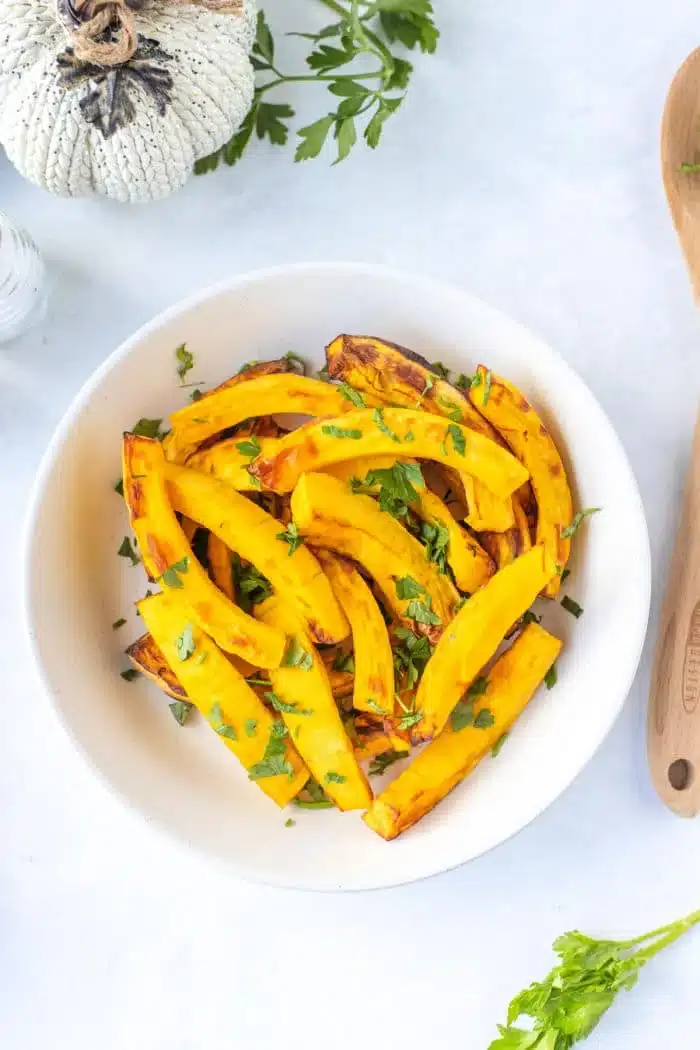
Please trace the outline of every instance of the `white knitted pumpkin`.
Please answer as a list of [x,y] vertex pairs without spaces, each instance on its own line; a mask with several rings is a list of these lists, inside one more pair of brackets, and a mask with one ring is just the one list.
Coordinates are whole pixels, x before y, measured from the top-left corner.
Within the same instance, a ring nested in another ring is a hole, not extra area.
[[183,185],[190,175],[195,161],[219,148],[233,135],[249,109],[253,98],[254,74],[248,57],[255,35],[254,0],[245,0],[242,15],[216,13],[199,6],[172,6],[164,0],[130,0],[138,42],[137,50],[129,60],[111,69],[78,60],[73,53],[70,36],[60,13],[67,0],[39,0],[0,0],[0,140],[13,164],[24,176],[54,193],[66,196],[102,195],[122,201],[141,202],[161,198]]

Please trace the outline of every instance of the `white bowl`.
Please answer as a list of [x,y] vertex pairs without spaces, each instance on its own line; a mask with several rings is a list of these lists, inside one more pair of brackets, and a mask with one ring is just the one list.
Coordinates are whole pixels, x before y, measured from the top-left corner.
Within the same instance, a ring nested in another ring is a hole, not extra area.
[[[81,751],[111,787],[152,822],[225,863],[238,875],[272,884],[318,890],[383,888],[425,877],[475,858],[521,829],[560,795],[595,753],[621,709],[638,664],[646,628],[650,595],[650,555],[642,504],[627,458],[606,416],[583,382],[553,351],[515,323],[458,289],[370,265],[318,264],[275,268],[232,279],[163,313],[112,354],[80,392],[50,443],[37,482],[26,547],[28,625],[38,665],[62,720]],[[143,630],[131,604],[145,589],[144,573],[115,554],[128,529],[125,510],[112,487],[120,472],[120,435],[141,417],[165,417],[188,398],[176,375],[174,349],[185,341],[196,356],[193,378],[211,386],[235,372],[245,360],[275,357],[294,349],[320,368],[325,344],[340,331],[377,334],[469,373],[480,361],[511,379],[529,396],[552,430],[571,471],[577,507],[603,506],[575,538],[572,575],[563,588],[584,606],[585,615],[577,621],[551,602],[544,621],[565,640],[556,688],[540,692],[521,718],[497,759],[489,758],[429,816],[393,843],[385,843],[366,828],[356,813],[292,811],[295,826],[257,790],[213,733],[201,723],[181,729],[170,715],[165,697],[143,680],[123,682],[124,647]],[[128,626],[116,631],[110,625],[124,615]]]

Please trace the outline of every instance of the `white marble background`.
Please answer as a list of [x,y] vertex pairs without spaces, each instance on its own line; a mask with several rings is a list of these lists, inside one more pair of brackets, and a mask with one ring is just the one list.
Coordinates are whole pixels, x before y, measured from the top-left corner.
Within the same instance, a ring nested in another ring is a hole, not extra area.
[[[359,153],[338,169],[316,162],[294,167],[289,155],[259,147],[240,167],[198,180],[166,203],[129,210],[105,203],[56,201],[25,183],[0,159],[0,206],[28,225],[47,255],[54,286],[50,316],[38,334],[0,349],[1,545],[0,648],[4,658],[0,731],[0,1046],[12,1050],[70,1047],[75,1050],[347,1049],[368,1043],[389,1050],[437,1046],[485,1050],[511,994],[550,968],[550,940],[572,925],[606,935],[631,934],[700,906],[700,826],[670,817],[651,793],[644,762],[643,731],[650,658],[646,655],[623,715],[600,752],[564,797],[519,837],[469,867],[416,886],[371,895],[318,897],[251,887],[217,873],[128,814],[87,771],[51,718],[34,676],[19,619],[19,542],[28,490],[49,434],[85,377],[124,337],[168,303],[227,274],[281,261],[327,258],[383,261],[456,281],[538,331],[582,373],[617,426],[639,479],[650,527],[655,573],[654,622],[699,387],[700,331],[663,197],[658,166],[658,128],[665,92],[676,66],[700,40],[697,6],[685,0],[566,0],[437,0],[443,38],[439,56],[420,62],[409,102],[375,155]],[[695,1044],[700,1020],[700,930],[648,969],[639,988],[616,1006],[589,1043],[600,1050]],[[311,0],[268,0],[271,19],[290,26],[311,17]],[[317,101],[298,95],[300,113],[313,117]]]

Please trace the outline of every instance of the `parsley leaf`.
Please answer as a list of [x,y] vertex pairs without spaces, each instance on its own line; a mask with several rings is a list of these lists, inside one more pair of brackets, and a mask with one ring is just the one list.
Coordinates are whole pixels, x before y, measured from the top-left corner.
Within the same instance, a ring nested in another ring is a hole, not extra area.
[[455,452],[461,456],[465,456],[466,445],[466,441],[464,433],[461,427],[455,423],[450,423],[447,428],[444,440],[442,444],[444,454],[448,455],[447,442],[451,436]]
[[257,719],[249,718],[244,721],[244,728],[246,735],[250,738],[254,738],[257,732],[258,723]]
[[433,372],[439,376],[440,378],[445,380],[449,379],[450,371],[441,361],[436,361],[431,364],[431,368]]
[[292,780],[294,773],[293,768],[285,758],[287,730],[285,725],[280,719],[272,724],[262,760],[248,769],[249,779],[254,780],[285,774]]
[[379,503],[380,509],[389,513],[396,518],[405,517],[410,506],[419,502],[420,498],[418,488],[424,488],[425,484],[420,466],[415,463],[404,463],[398,462],[390,468],[380,468],[368,472],[363,482],[352,486],[356,492],[364,486],[370,490],[379,485]]
[[362,438],[362,431],[358,429],[348,429],[340,427],[336,425],[322,425],[322,432],[327,435],[332,437],[344,439],[351,439],[358,440]]
[[484,388],[482,401],[482,405],[486,406],[490,397],[492,380],[492,373],[490,369],[485,373],[484,382]]
[[216,733],[221,736],[233,740],[237,740],[237,735],[233,727],[224,720],[220,704],[217,700],[212,705],[208,715],[208,721]]
[[288,818],[285,822],[285,828],[290,828],[294,827],[296,823],[292,818]]
[[186,375],[194,366],[194,356],[187,348],[187,344],[183,343],[175,350],[175,355],[178,362],[177,372],[182,384]]
[[400,437],[388,427],[384,420],[384,408],[375,408],[372,414],[373,419],[380,431],[395,442],[400,443],[401,441]]
[[193,625],[188,623],[176,640],[175,645],[177,655],[180,661],[185,662],[195,651],[195,645],[193,637]]
[[253,606],[260,603],[273,594],[273,589],[268,579],[253,565],[243,567],[239,557],[235,556],[232,560],[232,565],[238,603],[243,610],[249,613]]
[[563,608],[577,619],[580,618],[584,611],[582,607],[573,599],[566,595],[561,600],[561,604]]
[[481,385],[481,377],[479,373],[470,376],[464,373],[460,373],[455,385],[459,390],[467,390],[475,388]]
[[427,560],[436,564],[438,571],[442,574],[447,574],[447,558],[449,547],[449,530],[441,524],[424,522],[421,526],[421,538],[424,544]]
[[413,620],[417,623],[430,626],[436,626],[441,625],[442,621],[431,608],[431,598],[427,594],[424,601],[412,600],[407,604],[406,614],[408,618]]
[[293,351],[289,351],[284,355],[284,359],[291,363],[297,372],[302,375],[306,375],[306,369],[307,367],[306,362],[302,356]]
[[332,670],[350,673],[355,673],[355,667],[354,655],[352,652],[348,653],[341,652],[337,653],[332,664]]
[[176,721],[182,726],[186,724],[193,709],[193,705],[187,701],[177,700],[170,703],[169,708]]
[[284,531],[276,534],[277,539],[290,545],[288,553],[290,557],[295,553],[297,549],[305,543],[305,538],[299,532],[298,527],[295,522],[290,522]]
[[140,672],[134,668],[130,668],[120,672],[120,677],[126,681],[130,682],[136,679],[140,674]]
[[343,397],[350,402],[357,408],[366,408],[366,403],[362,393],[357,390],[344,381],[339,384],[338,389]]
[[401,752],[389,750],[377,756],[371,761],[368,770],[370,776],[382,776],[390,766],[399,761],[408,757],[407,752]]
[[112,623],[112,629],[117,630],[124,626],[127,622],[125,618],[119,618]]
[[462,419],[462,413],[458,405],[454,402],[442,397],[437,397],[437,403],[444,411],[448,418],[457,423],[460,423]]
[[251,461],[261,454],[261,446],[258,440],[255,436],[251,437],[236,443],[236,448],[242,456],[250,458]]
[[425,589],[413,577],[406,576],[395,580],[395,586],[397,597],[401,600],[405,600],[419,597],[425,593]]
[[303,790],[305,795],[309,796],[308,800],[302,799],[298,797],[292,800],[294,805],[300,808],[309,809],[316,809],[333,808],[334,804],[327,796],[318,782],[312,778],[306,784]]
[[[491,1043],[488,1050],[565,1050],[590,1035],[622,989],[629,990],[637,983],[639,972],[648,961],[700,921],[700,910],[685,918],[636,938],[622,941],[596,940],[577,931],[566,933],[555,941],[553,947],[560,961],[543,980],[534,983],[513,998],[508,1008],[506,1025],[499,1026],[500,1036]],[[521,1016],[531,1019],[526,1028],[515,1027]]]
[[191,391],[190,395],[190,401],[194,403],[200,400],[204,395],[200,389],[195,388],[195,389]]
[[523,616],[522,621],[524,627],[532,623],[540,624],[542,620],[542,616],[538,616],[531,610],[527,610]]
[[122,497],[124,497],[123,479],[120,478],[114,483],[113,488],[116,493]]
[[601,511],[601,507],[591,507],[578,512],[577,513],[570,524],[561,530],[561,539],[567,539],[574,535],[585,518]]
[[397,724],[399,729],[404,730],[410,729],[422,720],[423,714],[422,710],[418,710],[414,711],[408,711],[398,718]]
[[162,439],[161,429],[162,419],[155,419],[141,418],[132,428],[131,433],[137,436],[155,439]]
[[548,690],[553,689],[557,682],[558,676],[556,664],[553,664],[548,670],[544,677],[544,682]]
[[[453,731],[457,732],[469,726],[476,726],[481,729],[493,724],[493,715],[486,709],[482,709],[476,717],[474,711],[474,700],[484,695],[488,687],[488,678],[481,676],[473,681],[466,692],[465,697],[456,704],[450,716],[450,720]],[[486,712],[486,716],[482,717],[482,712]]]
[[282,713],[294,714],[301,716],[310,716],[314,712],[310,709],[299,708],[298,703],[289,703],[282,701],[274,691],[269,691],[264,694],[265,697],[275,710]]
[[186,574],[188,570],[189,561],[189,557],[186,556],[166,569],[164,573],[158,578],[163,585],[175,589],[183,589],[183,584],[180,576]]
[[286,667],[298,667],[303,670],[310,670],[313,666],[313,659],[311,653],[305,650],[296,637],[292,636],[287,646],[281,666]]
[[129,537],[124,537],[124,538],[117,552],[118,555],[130,559],[132,567],[138,565],[140,561],[140,557],[136,552]]
[[405,627],[396,627],[395,636],[399,644],[394,647],[393,658],[395,670],[397,677],[405,676],[407,688],[411,689],[417,682],[432,654],[432,647],[427,637],[417,634]]
[[496,758],[499,754],[509,735],[507,732],[501,735],[494,745],[491,752],[493,758]]
[[495,723],[495,718],[492,712],[487,708],[482,708],[475,717],[474,722],[474,727],[480,729],[484,729],[492,727]]
[[327,784],[342,784],[346,782],[346,776],[338,773],[334,771],[329,771],[325,774],[324,781]]
[[384,717],[387,713],[379,704],[370,697],[366,701],[367,706],[374,712]]
[[474,708],[473,701],[467,700],[460,700],[453,709],[450,716],[450,723],[453,731],[458,732],[465,728],[474,724]]

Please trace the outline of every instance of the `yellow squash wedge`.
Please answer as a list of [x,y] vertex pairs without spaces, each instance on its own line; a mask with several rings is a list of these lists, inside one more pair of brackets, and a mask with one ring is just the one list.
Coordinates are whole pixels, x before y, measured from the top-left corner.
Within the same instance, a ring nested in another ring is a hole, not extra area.
[[[479,544],[455,519],[446,504],[433,492],[425,486],[418,490],[419,498],[411,507],[420,518],[429,524],[441,526],[447,530],[449,537],[447,552],[447,560],[459,589],[471,594],[485,583],[493,573],[494,565],[489,555]],[[369,472],[379,469],[391,469],[397,462],[416,463],[407,459],[398,460],[383,456],[351,460],[329,467],[325,472],[348,483],[355,478],[364,482]]]
[[474,679],[493,656],[511,627],[525,612],[556,573],[556,568],[543,545],[538,545],[505,568],[496,573],[484,587],[467,600],[444,633],[425,669],[418,688],[415,707],[424,715],[411,733],[414,743],[433,739],[444,727],[452,710]]
[[[481,384],[469,393],[473,404],[499,432],[518,458],[528,470],[538,507],[537,542],[544,543],[551,557],[560,568],[560,574],[554,577],[546,588],[546,596],[556,597],[559,590],[561,574],[567,563],[570,551],[570,540],[562,536],[562,532],[570,525],[573,517],[572,499],[564,465],[549,431],[521,392],[501,377],[488,373],[484,366],[479,366],[478,373],[481,377]],[[486,385],[490,375],[490,388]]]
[[185,690],[167,663],[161,651],[149,632],[140,637],[126,649],[126,654],[133,666],[137,670],[174,700],[187,700]]
[[[299,530],[313,545],[333,550],[357,561],[377,583],[385,600],[396,616],[415,628],[412,601],[429,606],[441,623],[434,625],[423,623],[422,631],[436,637],[450,620],[459,596],[447,576],[439,574],[433,564],[427,561],[422,545],[393,518],[382,511],[371,497],[352,493],[344,483],[326,474],[311,473],[301,477],[292,496],[292,514]],[[400,598],[397,593],[397,581],[407,578],[414,580],[420,590],[419,596]]]
[[123,441],[123,472],[125,497],[145,568],[153,578],[178,591],[190,607],[192,617],[201,629],[213,637],[219,646],[226,651],[240,656],[256,666],[269,668],[279,665],[284,654],[286,639],[283,633],[258,622],[231,602],[212,582],[194,555],[179,523],[166,491],[165,464],[162,447],[157,440],[125,434]]
[[180,524],[187,541],[191,544],[199,527],[197,523],[186,517],[181,517]]
[[240,423],[249,418],[287,413],[311,416],[338,416],[354,406],[342,395],[340,389],[322,381],[290,373],[266,375],[247,380],[244,373],[239,383],[227,385],[206,397],[173,413],[170,418],[172,430],[166,446],[166,454],[171,462],[184,463],[197,449],[199,445],[214,435]]
[[280,537],[284,534],[283,526],[254,503],[219,480],[186,467],[168,464],[165,468],[168,495],[175,509],[198,521],[216,535],[228,548],[253,565],[269,580],[276,592],[296,609],[309,627],[316,641],[326,644],[342,641],[350,632],[349,625],[318,562],[306,545],[302,544],[292,553],[292,547]]
[[[213,641],[194,624],[188,607],[178,592],[155,595],[138,602],[138,609],[150,633],[171,669],[185,690],[189,701],[194,704],[264,793],[282,807],[289,803],[309,780],[309,772],[287,735],[279,736],[281,726]],[[181,639],[190,633],[194,650],[184,660]]]
[[449,724],[375,800],[363,818],[369,827],[386,840],[392,840],[413,825],[432,809],[465,778],[484,756],[488,754],[525,708],[560,652],[561,642],[536,624],[530,624],[491,669],[485,694],[474,703],[475,718],[483,708],[491,713],[493,722],[483,728],[473,725],[454,731]]
[[[407,408],[421,407],[424,411],[461,423],[492,440],[498,440],[497,434],[483,417],[474,409],[465,393],[436,374],[428,361],[407,349],[373,337],[340,335],[325,350],[330,377],[343,380],[366,394],[375,395],[382,403]],[[476,530],[504,531],[512,525],[512,513],[509,501],[498,498],[477,479],[462,475],[469,513],[468,524]]]
[[392,650],[386,625],[379,607],[369,587],[355,567],[344,559],[327,551],[319,551],[319,560],[330,582],[334,594],[350,623],[353,643],[355,665],[353,695],[353,706],[356,710],[391,715],[394,710],[394,670]]
[[490,532],[480,534],[480,541],[499,569],[511,564],[517,557],[531,549],[533,545],[528,518],[524,506],[519,497],[519,492],[513,496],[513,506],[515,522],[514,527],[502,533]]
[[281,492],[291,491],[301,475],[309,471],[320,471],[329,466],[361,456],[396,454],[434,460],[454,469],[462,476],[475,476],[500,499],[508,499],[527,479],[527,472],[514,456],[495,442],[467,428],[421,411],[391,408],[379,409],[357,409],[344,415],[306,424],[278,441],[276,454],[253,461],[250,469],[266,487]]
[[340,810],[365,809],[371,802],[372,794],[365,776],[358,763],[332,694],[326,668],[297,614],[279,597],[275,596],[256,606],[255,613],[265,623],[283,631],[291,637],[285,665],[270,672],[274,705],[278,707],[296,747],[314,777]]
[[207,552],[210,577],[217,586],[233,603],[236,599],[231,558],[231,552],[224,542],[215,533],[210,532],[207,541]]

